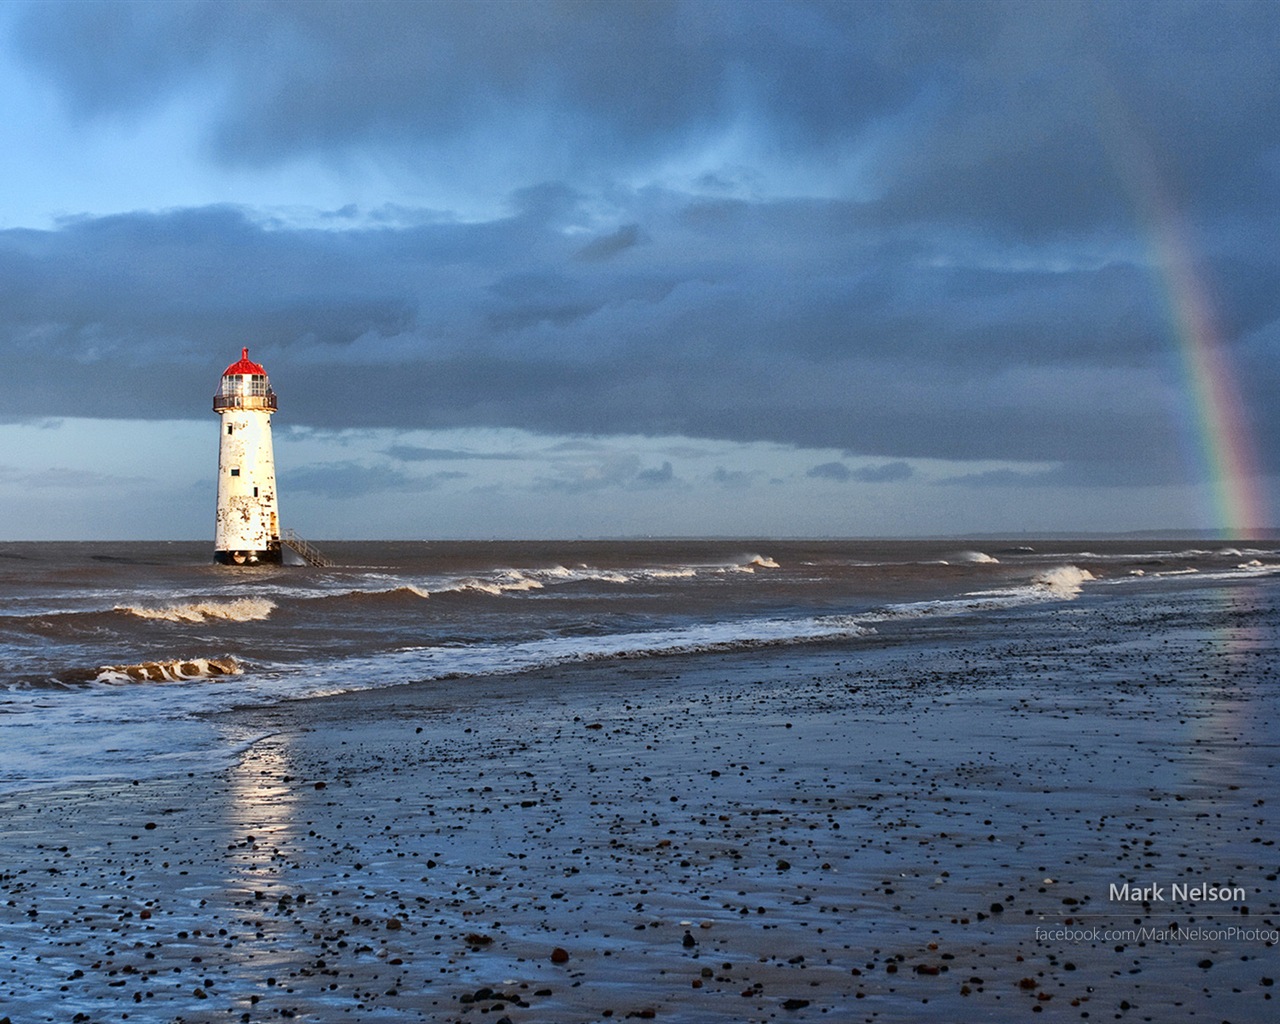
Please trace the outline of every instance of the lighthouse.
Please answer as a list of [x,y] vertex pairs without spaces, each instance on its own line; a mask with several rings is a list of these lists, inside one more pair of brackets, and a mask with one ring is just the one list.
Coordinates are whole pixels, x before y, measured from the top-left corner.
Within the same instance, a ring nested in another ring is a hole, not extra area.
[[227,367],[213,401],[213,410],[220,415],[220,427],[215,538],[215,560],[221,564],[240,565],[283,561],[270,420],[278,405],[263,366],[248,359],[248,348],[243,348],[240,360]]

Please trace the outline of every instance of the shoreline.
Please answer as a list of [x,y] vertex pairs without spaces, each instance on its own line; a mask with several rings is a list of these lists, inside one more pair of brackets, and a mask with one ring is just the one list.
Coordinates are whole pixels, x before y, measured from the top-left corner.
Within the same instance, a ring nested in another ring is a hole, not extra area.
[[[1270,1020],[1275,954],[1279,862],[1267,808],[1277,800],[1276,747],[1267,721],[1277,690],[1276,586],[1264,583],[1201,598],[1195,618],[1112,598],[946,623],[901,645],[884,641],[562,666],[527,675],[371,690],[218,714],[232,734],[261,734],[228,771],[4,797],[7,962],[0,972],[0,999],[14,1020],[169,1021],[351,1020],[564,1022],[635,1018],[696,1021],[1010,1019],[1036,1011],[1074,1018]],[[1243,887],[1249,901],[1110,900],[1109,885]],[[1137,928],[1133,940],[1078,937]]]

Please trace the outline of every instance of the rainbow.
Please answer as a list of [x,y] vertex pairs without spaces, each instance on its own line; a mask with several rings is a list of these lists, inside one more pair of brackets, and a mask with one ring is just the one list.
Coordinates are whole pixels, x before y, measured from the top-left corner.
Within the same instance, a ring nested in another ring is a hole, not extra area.
[[1195,267],[1182,232],[1176,230],[1172,216],[1161,219],[1155,260],[1169,299],[1169,311],[1192,417],[1192,459],[1199,477],[1209,482],[1211,520],[1222,537],[1254,536],[1269,523],[1260,486],[1253,435],[1238,388],[1235,369],[1218,330],[1210,297]]
[[1122,176],[1131,188],[1142,218],[1148,226],[1147,243],[1177,347],[1180,378],[1189,416],[1185,429],[1187,457],[1194,479],[1208,482],[1207,520],[1221,538],[1243,538],[1260,535],[1270,524],[1252,430],[1237,383],[1237,374],[1220,333],[1209,292],[1199,272],[1183,223],[1154,170],[1154,159],[1142,151],[1136,132],[1128,131],[1119,147]]

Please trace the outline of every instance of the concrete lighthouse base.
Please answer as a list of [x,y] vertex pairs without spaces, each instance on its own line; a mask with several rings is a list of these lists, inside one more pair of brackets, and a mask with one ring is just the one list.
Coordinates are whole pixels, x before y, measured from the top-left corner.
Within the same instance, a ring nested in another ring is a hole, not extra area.
[[224,565],[234,565],[283,564],[283,546],[277,543],[264,550],[215,550],[214,559],[216,563]]

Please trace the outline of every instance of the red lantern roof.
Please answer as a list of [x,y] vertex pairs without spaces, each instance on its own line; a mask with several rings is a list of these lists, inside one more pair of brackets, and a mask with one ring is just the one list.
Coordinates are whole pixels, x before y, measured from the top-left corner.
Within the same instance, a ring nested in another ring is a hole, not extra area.
[[262,365],[249,360],[247,346],[242,351],[241,359],[227,368],[222,376],[241,375],[266,375],[266,371]]

